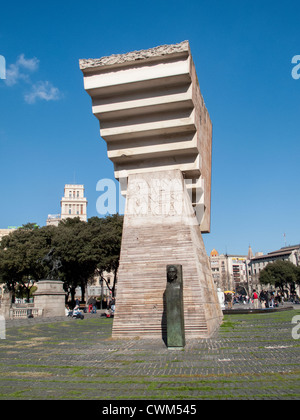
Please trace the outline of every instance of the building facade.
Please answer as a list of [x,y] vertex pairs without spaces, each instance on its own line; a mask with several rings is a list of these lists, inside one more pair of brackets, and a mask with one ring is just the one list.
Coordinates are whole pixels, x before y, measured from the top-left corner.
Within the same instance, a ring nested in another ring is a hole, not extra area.
[[64,195],[61,200],[61,213],[53,215],[54,214],[48,214],[47,225],[51,225],[58,226],[60,221],[68,218],[72,218],[79,217],[81,221],[87,221],[87,200],[84,196],[84,185],[78,184],[66,184],[64,188]]
[[216,288],[219,288],[224,291],[229,290],[240,292],[248,292],[248,283],[249,281],[247,269],[247,262],[248,256],[244,255],[236,255],[220,254],[214,248],[209,256],[210,264],[211,269],[213,278]]
[[229,290],[239,293],[244,289],[247,293],[251,294],[252,290],[255,289],[259,291],[262,290],[259,280],[260,271],[265,268],[267,264],[272,263],[278,260],[289,261],[297,266],[300,266],[300,244],[292,246],[284,247],[278,250],[265,254],[257,252],[254,257],[250,246],[249,245],[248,255],[236,255],[220,254],[214,248],[211,252],[209,258],[213,279],[216,287],[224,291]]
[[[92,280],[88,282],[86,289],[86,294],[85,298],[86,302],[90,296],[98,297],[102,296],[103,299],[107,301],[107,300],[112,298],[112,294],[111,290],[113,286],[114,280],[114,275],[112,272],[108,272],[104,271],[101,276],[99,275],[95,275]],[[82,295],[81,288],[77,287],[75,291],[75,298],[81,299]]]
[[292,246],[284,247],[278,250],[269,253],[265,255],[261,253],[255,255],[249,262],[249,268],[251,272],[251,276],[253,285],[253,287],[258,289],[260,288],[259,281],[259,274],[261,270],[265,268],[267,264],[272,263],[278,260],[287,261],[291,262],[297,266],[300,266],[300,244]]

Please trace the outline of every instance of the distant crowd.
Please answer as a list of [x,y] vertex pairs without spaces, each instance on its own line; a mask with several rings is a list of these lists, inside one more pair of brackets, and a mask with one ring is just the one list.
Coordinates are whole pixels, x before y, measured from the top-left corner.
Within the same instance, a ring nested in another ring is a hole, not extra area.
[[[74,317],[84,319],[84,313],[97,313],[98,302],[96,298],[96,296],[91,296],[87,302],[80,303],[79,299],[76,299],[75,304],[75,305],[72,310],[72,305],[66,305],[65,310],[65,315],[69,317]],[[109,318],[114,316],[115,308],[115,298],[111,298],[106,301],[106,307],[104,315]]]
[[264,309],[265,308],[271,308],[278,307],[285,302],[290,302],[294,304],[300,304],[299,297],[296,292],[292,293],[288,293],[284,294],[280,292],[278,292],[263,290],[259,293],[254,289],[251,296],[230,292],[225,293],[225,302],[230,310],[234,304],[247,304],[254,308],[258,308],[259,306]]

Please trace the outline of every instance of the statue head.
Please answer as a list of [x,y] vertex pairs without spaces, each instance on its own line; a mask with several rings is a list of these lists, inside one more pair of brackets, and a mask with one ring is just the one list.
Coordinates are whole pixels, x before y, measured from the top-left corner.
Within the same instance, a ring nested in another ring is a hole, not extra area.
[[171,283],[175,281],[176,281],[177,277],[177,270],[176,266],[172,265],[168,265],[170,266],[167,266],[167,280],[170,284]]

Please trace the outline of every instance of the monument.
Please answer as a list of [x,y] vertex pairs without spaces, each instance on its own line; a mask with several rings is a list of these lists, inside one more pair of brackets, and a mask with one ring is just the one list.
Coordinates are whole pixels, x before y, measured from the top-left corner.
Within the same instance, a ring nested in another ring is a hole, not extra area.
[[167,344],[168,348],[181,349],[185,346],[184,314],[183,299],[183,290],[182,265],[167,265],[167,285],[165,293],[166,310],[167,328]]
[[37,283],[37,290],[34,294],[34,306],[38,308],[43,310],[43,316],[46,317],[65,316],[65,292],[63,289],[63,283],[59,279],[59,269],[61,265],[60,259],[55,257],[55,250],[53,247],[48,253],[41,261],[41,263],[47,266],[49,271],[46,280],[39,280]]
[[209,337],[221,323],[222,315],[201,234],[210,232],[211,170],[211,155],[212,125],[201,94],[194,64],[192,58],[189,43],[185,41],[179,44],[162,46],[150,49],[95,59],[80,60],[80,67],[84,76],[84,87],[92,99],[92,111],[100,122],[100,134],[107,144],[108,156],[114,164],[115,176],[120,182],[122,192],[126,198],[126,203],[117,289],[115,317],[113,327],[113,337],[166,337],[166,318],[164,308],[164,294],[166,286],[166,265],[182,265],[183,275],[183,298],[185,339]]
[[218,299],[222,310],[226,309],[225,308],[225,297],[224,293],[219,287],[217,290]]

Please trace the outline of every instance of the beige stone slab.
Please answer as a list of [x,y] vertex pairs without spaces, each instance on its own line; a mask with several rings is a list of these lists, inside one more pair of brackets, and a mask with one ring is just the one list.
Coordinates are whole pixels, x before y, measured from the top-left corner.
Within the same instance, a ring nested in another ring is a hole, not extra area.
[[[107,142],[109,158],[113,161],[116,179],[127,178],[130,174],[168,169],[180,169],[185,177],[203,178],[204,182],[204,190],[200,202],[193,203],[197,209],[197,219],[202,232],[210,232],[211,180],[211,151],[212,125],[200,89],[188,41],[182,43],[94,59],[80,60],[80,66],[84,75],[84,87],[91,97],[93,112],[100,122],[100,135]],[[177,135],[181,135],[181,144],[171,141]],[[194,132],[194,140],[190,140],[190,134]],[[115,142],[119,148],[111,146]],[[168,141],[160,141],[164,137]]]
[[49,280],[42,280],[37,283],[37,290],[34,294],[34,304],[36,308],[43,310],[43,317],[64,316],[65,314],[65,293],[63,289],[63,282],[59,281]]
[[[166,325],[165,314],[164,293],[166,286],[166,264],[181,264],[183,268],[183,284],[185,324],[186,339],[193,338],[209,337],[219,325],[222,319],[222,315],[210,271],[208,261],[197,220],[191,205],[181,172],[173,170],[152,174],[143,174],[144,185],[141,186],[141,176],[135,175],[130,176],[127,192],[127,204],[124,225],[117,291],[117,303],[113,329],[113,337],[135,337],[140,335],[144,337],[164,337]],[[150,205],[155,201],[160,208],[161,196],[154,193],[151,187],[153,183],[153,177],[157,177],[163,190],[165,184],[176,179],[178,188],[175,194],[169,200],[176,200],[175,207],[178,211],[174,213],[170,208],[170,213],[157,214],[155,205]],[[148,204],[142,209],[137,209],[132,205],[138,197],[142,202]]]

